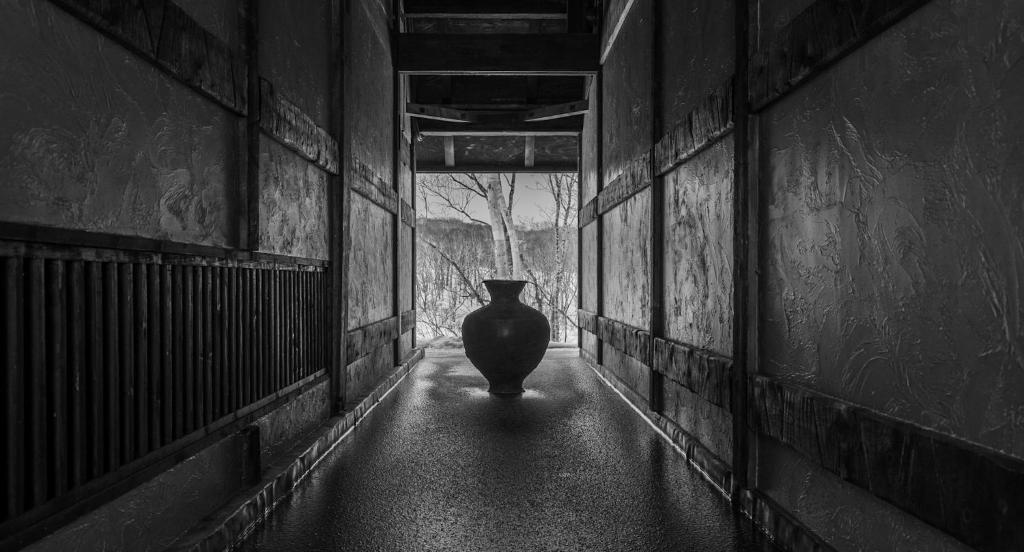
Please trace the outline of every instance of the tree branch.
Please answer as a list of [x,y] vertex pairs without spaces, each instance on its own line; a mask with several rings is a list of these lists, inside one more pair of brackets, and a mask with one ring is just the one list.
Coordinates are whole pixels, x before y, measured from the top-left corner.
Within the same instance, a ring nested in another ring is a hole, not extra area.
[[468,278],[461,266],[460,266],[440,249],[440,247],[433,243],[425,239],[422,241],[432,248],[447,262],[454,268],[459,276],[481,306],[486,306],[486,301],[481,297],[476,288],[474,283]]

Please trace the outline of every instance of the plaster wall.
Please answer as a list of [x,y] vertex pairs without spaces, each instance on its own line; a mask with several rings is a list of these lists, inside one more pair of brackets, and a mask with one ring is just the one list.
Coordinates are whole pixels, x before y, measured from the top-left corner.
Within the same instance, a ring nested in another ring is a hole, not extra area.
[[239,244],[235,224],[239,178],[237,147],[240,127],[237,117],[178,82],[50,3],[1,0],[0,5],[0,71],[4,76],[4,92],[0,97],[0,171],[5,175],[0,184],[0,220],[228,247]]
[[[763,116],[762,185],[767,188],[764,203],[761,369],[770,375],[833,395],[891,416],[1018,457],[1024,457],[1024,340],[1021,267],[1024,263],[1024,194],[1020,186],[1024,141],[1019,107],[1024,101],[1024,41],[1016,30],[1024,23],[1024,6],[1012,1],[933,0],[770,108]],[[961,550],[966,548],[937,530],[827,473],[786,447],[762,438],[757,451],[757,486],[840,550]]]
[[261,133],[260,142],[260,191],[259,198],[260,218],[260,250],[277,254],[319,259],[328,259],[327,240],[327,196],[329,177],[328,173]]

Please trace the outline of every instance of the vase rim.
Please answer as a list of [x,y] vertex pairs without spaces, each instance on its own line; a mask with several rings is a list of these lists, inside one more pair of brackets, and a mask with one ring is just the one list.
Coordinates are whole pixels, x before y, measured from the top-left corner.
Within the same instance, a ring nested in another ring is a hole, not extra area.
[[525,284],[530,282],[528,280],[514,279],[485,279],[481,281],[485,284],[490,282],[505,283],[523,283]]

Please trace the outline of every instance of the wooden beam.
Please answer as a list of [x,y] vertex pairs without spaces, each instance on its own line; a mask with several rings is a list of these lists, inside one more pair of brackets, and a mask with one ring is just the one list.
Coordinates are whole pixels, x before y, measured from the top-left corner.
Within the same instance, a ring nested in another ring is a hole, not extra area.
[[417,170],[418,174],[457,173],[568,173],[577,171],[578,163],[546,163],[542,165],[536,165],[528,168],[522,165],[474,164],[457,164],[451,167],[440,165],[428,165],[420,164]]
[[599,39],[594,34],[433,34],[407,33],[398,36],[397,66],[399,71],[407,74],[474,75],[577,75],[596,73],[599,67]]
[[577,136],[582,131],[583,117],[577,116],[538,122],[527,122],[514,115],[503,117],[479,117],[477,122],[469,123],[456,123],[433,120],[420,120],[418,125],[419,135],[424,136]]
[[456,123],[467,123],[477,120],[472,112],[466,110],[456,109],[435,105],[411,103],[407,103],[405,109],[406,114],[417,118]]
[[531,169],[535,163],[535,136],[525,136],[524,157],[524,166]]
[[481,2],[477,0],[405,0],[405,17],[458,18],[490,18],[513,19],[559,19],[567,17],[564,3],[547,0],[505,0],[499,3],[493,2]]
[[454,137],[449,135],[444,137],[444,145],[445,167],[453,167],[455,164],[454,141]]
[[523,115],[523,121],[534,122],[552,120],[586,114],[589,110],[589,102],[586,99],[555,105],[546,106],[527,111]]

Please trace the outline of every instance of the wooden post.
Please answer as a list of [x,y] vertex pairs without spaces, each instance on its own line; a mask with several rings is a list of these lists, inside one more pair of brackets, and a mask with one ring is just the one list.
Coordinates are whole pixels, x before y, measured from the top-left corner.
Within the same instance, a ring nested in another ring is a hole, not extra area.
[[401,0],[392,0],[393,15],[391,38],[392,82],[393,105],[392,112],[393,119],[392,130],[393,135],[392,154],[392,188],[398,198],[392,218],[392,315],[396,318],[399,329],[392,344],[393,356],[393,365],[401,365],[401,307],[400,303],[401,285],[400,273],[401,255],[402,220],[401,213],[403,208],[401,178],[401,157],[404,103],[402,96],[401,82],[402,78],[396,67],[397,40],[402,31],[401,14],[402,4]]
[[259,24],[258,0],[243,0],[241,7],[245,29],[244,38],[247,74],[246,139],[246,242],[245,247],[251,251],[259,250],[260,217],[259,204],[260,100],[259,69],[259,40],[258,36]]
[[349,154],[349,135],[345,124],[346,96],[345,92],[346,54],[346,31],[349,4],[347,0],[333,0],[331,4],[333,63],[331,90],[331,132],[339,144],[339,174],[331,177],[329,194],[330,246],[330,261],[328,283],[328,293],[330,298],[329,325],[330,331],[328,356],[332,411],[336,414],[344,411],[346,406],[346,344],[348,309],[348,274],[350,250],[350,201],[351,193],[348,178],[350,165]]
[[660,11],[661,1],[652,0],[651,29],[652,93],[651,154],[649,158],[651,179],[651,203],[650,218],[651,230],[649,247],[651,263],[649,278],[651,298],[651,310],[649,320],[650,341],[648,357],[650,362],[649,371],[649,406],[652,411],[660,413],[663,409],[663,374],[656,369],[655,340],[664,335],[664,288],[663,283],[665,263],[663,238],[664,228],[664,178],[657,175],[656,157],[653,152],[662,131],[662,123],[661,88],[662,84],[661,65],[662,54],[660,45],[662,30]]
[[750,193],[749,152],[750,147],[748,89],[748,39],[749,25],[747,0],[737,0],[735,18],[735,73],[733,93],[734,120],[734,203],[733,208],[734,258],[733,281],[734,285],[733,358],[731,411],[733,439],[732,469],[733,477],[731,493],[734,506],[739,506],[739,493],[748,486],[749,448],[747,425],[747,387],[749,370],[749,328],[756,325],[751,307],[752,290],[756,292],[752,278],[754,274],[750,261],[751,240],[749,238],[751,201],[758,196]]

